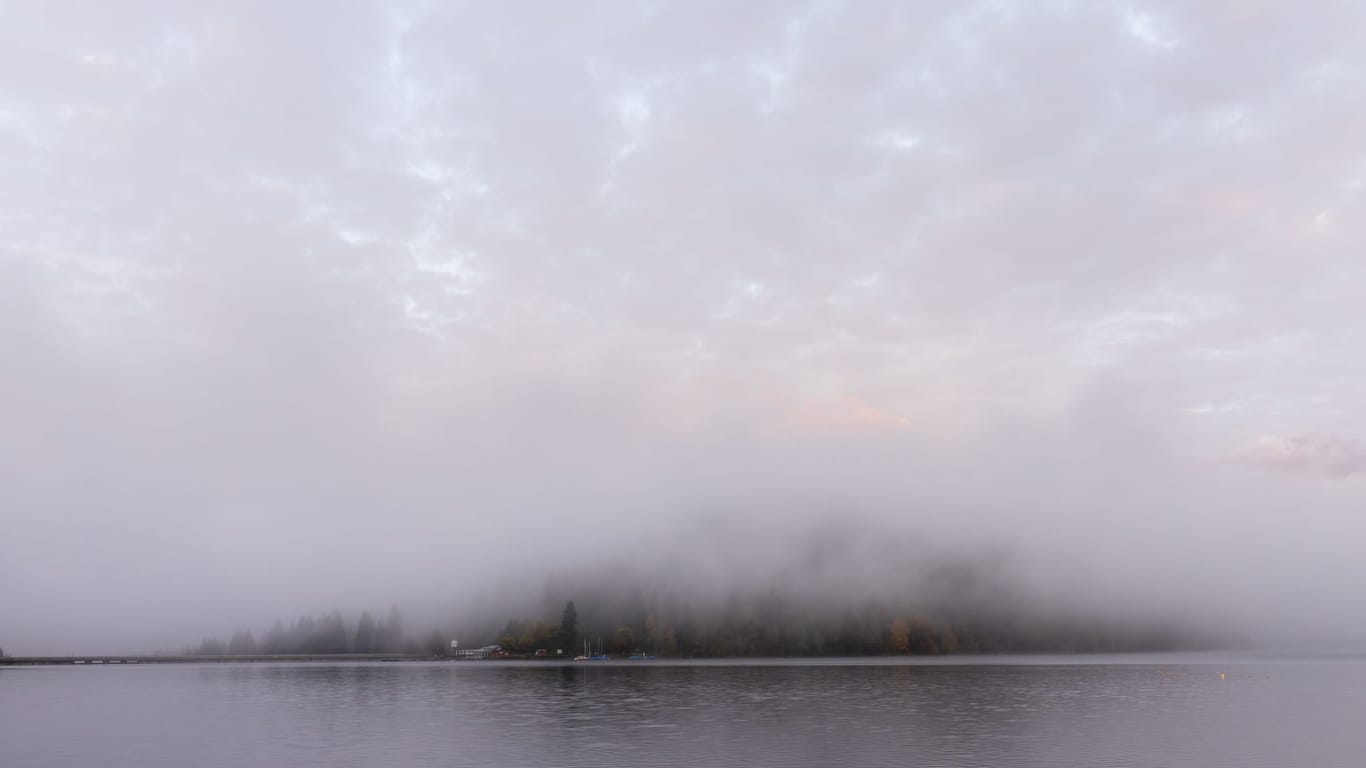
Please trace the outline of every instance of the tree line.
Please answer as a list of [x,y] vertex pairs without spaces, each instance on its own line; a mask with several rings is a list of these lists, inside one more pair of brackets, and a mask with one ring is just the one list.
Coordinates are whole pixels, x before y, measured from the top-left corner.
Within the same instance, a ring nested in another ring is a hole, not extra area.
[[568,601],[558,617],[549,611],[539,617],[511,618],[487,638],[512,654],[577,655],[586,640],[592,652],[618,655],[647,654],[677,658],[979,654],[1010,653],[1072,653],[1156,651],[1201,647],[1210,643],[1170,626],[1090,619],[1076,616],[1047,616],[1003,609],[992,615],[970,615],[952,610],[871,602],[845,607],[801,605],[771,592],[757,596],[733,596],[720,606],[698,605],[682,600],[637,595],[622,602]]
[[539,598],[528,597],[452,617],[449,631],[410,637],[396,608],[380,619],[365,611],[353,622],[337,611],[274,624],[264,635],[238,630],[227,641],[209,638],[187,654],[241,655],[378,653],[441,656],[454,638],[467,648],[495,644],[512,655],[572,657],[585,651],[618,655],[645,654],[676,658],[1138,652],[1217,648],[1240,642],[1237,638],[1182,624],[1151,620],[1131,614],[1052,610],[1014,593],[1005,582],[982,568],[953,564],[933,570],[901,590],[885,589],[879,594],[818,592],[799,580],[787,585],[743,585],[709,593],[677,591],[658,581],[653,589],[631,573],[607,573],[606,577],[560,574],[548,579]]
[[225,641],[218,638],[206,638],[198,646],[186,649],[186,655],[287,655],[291,654],[324,655],[359,653],[368,654],[438,654],[444,646],[446,640],[438,632],[419,640],[405,635],[402,619],[397,609],[391,608],[387,616],[377,619],[367,610],[354,622],[349,622],[338,610],[316,616],[304,615],[287,624],[278,620],[260,637],[250,630],[237,630]]

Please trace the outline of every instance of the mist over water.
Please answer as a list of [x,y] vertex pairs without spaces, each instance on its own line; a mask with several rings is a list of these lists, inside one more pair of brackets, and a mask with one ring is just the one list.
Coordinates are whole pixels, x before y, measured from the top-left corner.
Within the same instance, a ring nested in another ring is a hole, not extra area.
[[779,595],[818,614],[901,600],[1185,628],[1277,648],[1362,650],[1366,472],[1364,180],[1366,10],[1347,2],[1305,11],[1268,4],[747,4],[577,8],[549,2],[432,8],[422,3],[152,3],[133,6],[13,2],[0,13],[0,649],[15,655],[169,650],[310,613],[400,610],[414,633],[556,617],[565,600],[603,585],[721,605],[733,594]]

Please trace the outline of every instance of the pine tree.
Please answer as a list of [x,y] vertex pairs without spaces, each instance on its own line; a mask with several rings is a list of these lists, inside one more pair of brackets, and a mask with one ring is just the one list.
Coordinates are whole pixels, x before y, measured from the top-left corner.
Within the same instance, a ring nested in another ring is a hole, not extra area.
[[356,628],[352,649],[357,653],[375,653],[376,622],[367,611],[362,613]]
[[569,600],[563,612],[561,627],[562,642],[572,651],[577,650],[578,638],[578,622],[577,611],[573,600]]

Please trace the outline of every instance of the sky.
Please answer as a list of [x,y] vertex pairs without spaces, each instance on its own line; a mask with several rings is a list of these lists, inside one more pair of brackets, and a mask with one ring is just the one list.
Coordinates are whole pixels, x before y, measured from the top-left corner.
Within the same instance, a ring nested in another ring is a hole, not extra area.
[[1359,611],[1366,556],[1366,3],[1202,2],[489,2],[0,2],[0,646],[12,653],[148,649],[316,610],[378,608],[406,600],[441,607],[490,584],[537,583],[551,570],[610,558],[705,563],[715,547],[750,565],[781,561],[790,532],[838,525],[951,550],[1006,553],[1027,582],[1092,601],[1234,620],[1298,636],[1366,638]]

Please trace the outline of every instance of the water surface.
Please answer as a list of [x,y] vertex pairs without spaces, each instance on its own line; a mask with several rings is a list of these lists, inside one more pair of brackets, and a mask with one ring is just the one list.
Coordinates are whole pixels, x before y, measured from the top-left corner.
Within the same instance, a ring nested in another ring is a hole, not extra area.
[[0,767],[87,766],[154,768],[192,766],[833,766],[1357,766],[1366,764],[1366,662],[1361,660],[1156,656],[1055,658],[766,662],[762,663],[626,662],[565,664],[518,662],[229,664],[0,668]]

